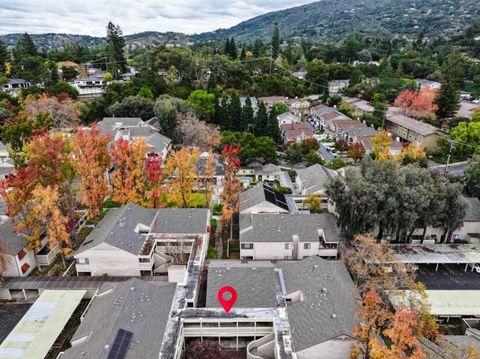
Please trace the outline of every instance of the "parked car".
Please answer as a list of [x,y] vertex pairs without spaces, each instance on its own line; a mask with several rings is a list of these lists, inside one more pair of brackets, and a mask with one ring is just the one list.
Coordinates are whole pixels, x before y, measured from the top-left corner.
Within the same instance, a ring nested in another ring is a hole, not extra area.
[[473,268],[476,273],[480,274],[480,264],[475,264],[473,267]]

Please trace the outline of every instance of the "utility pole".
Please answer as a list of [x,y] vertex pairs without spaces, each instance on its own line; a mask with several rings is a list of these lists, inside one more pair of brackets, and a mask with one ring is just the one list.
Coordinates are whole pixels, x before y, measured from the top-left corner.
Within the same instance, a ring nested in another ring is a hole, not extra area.
[[445,168],[444,174],[446,177],[448,170],[448,168],[451,156],[452,148],[453,141],[449,141],[450,143],[449,149],[449,153],[447,158],[447,162]]

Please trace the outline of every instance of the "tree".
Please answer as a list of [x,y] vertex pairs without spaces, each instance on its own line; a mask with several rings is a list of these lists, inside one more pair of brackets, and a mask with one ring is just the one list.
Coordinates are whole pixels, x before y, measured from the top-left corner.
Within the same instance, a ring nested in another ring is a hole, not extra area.
[[276,163],[277,148],[276,143],[270,137],[256,137],[252,134],[248,132],[238,133],[240,132],[229,132],[227,131],[222,133],[222,140],[221,145],[235,145],[240,144],[240,151],[238,156],[242,164],[246,165],[256,159],[261,158],[267,163]]
[[148,207],[153,208],[161,208],[165,206],[164,202],[163,197],[164,192],[161,186],[163,181],[163,176],[162,161],[161,157],[157,156],[148,156],[147,158],[145,167],[146,171],[147,182],[149,186],[149,190],[147,191]]
[[140,96],[129,96],[125,98],[120,102],[117,102],[110,106],[107,111],[109,114],[115,117],[139,117],[145,121],[153,117],[153,111],[154,105],[153,100]]
[[57,97],[57,98],[63,96],[60,94],[64,93],[68,94],[68,95],[71,99],[75,99],[79,96],[79,91],[74,87],[67,82],[65,81],[58,81],[52,85],[48,88],[48,93]]
[[215,110],[215,96],[213,93],[209,93],[203,90],[196,90],[191,92],[187,100],[188,104],[199,114],[200,118],[207,121],[211,119],[214,114]]
[[94,124],[90,129],[78,129],[72,139],[72,149],[74,154],[73,165],[77,173],[81,178],[81,185],[79,189],[79,193],[80,202],[86,207],[89,217],[92,218],[100,214],[102,210],[104,201],[109,192],[109,186],[105,176],[110,167],[111,160],[107,146],[110,141],[110,136],[101,133],[97,125]]
[[271,44],[272,50],[272,59],[276,59],[279,54],[280,46],[280,32],[278,22],[275,22],[273,32]]
[[309,194],[307,198],[303,200],[303,205],[308,204],[308,208],[310,211],[310,213],[322,213],[323,211],[321,198],[317,195],[313,194]]
[[328,69],[324,62],[320,60],[315,59],[315,60],[307,64],[307,71],[306,80],[307,80],[313,83],[313,89],[317,92],[325,95],[328,90]]
[[480,181],[478,180],[480,177],[480,157],[474,157],[474,159],[470,162],[465,171],[465,177],[464,190],[467,196],[479,198],[480,200]]
[[245,104],[242,108],[241,113],[241,122],[240,120],[241,126],[241,131],[246,131],[253,132],[254,118],[254,111],[252,105],[252,103],[250,97],[246,97]]
[[57,96],[48,96],[47,94],[43,94],[40,98],[37,99],[32,96],[28,96],[25,101],[25,112],[31,119],[35,119],[39,115],[46,114],[51,118],[53,127],[56,128],[72,128],[79,124],[79,111],[74,102],[64,93]]
[[246,129],[242,121],[242,108],[240,98],[237,92],[233,91],[229,102],[227,108],[227,115],[228,123],[224,125],[226,125],[229,130],[239,131],[243,131]]
[[258,109],[254,119],[254,130],[253,132],[255,136],[265,136],[267,135],[267,131],[269,120],[267,110],[265,105],[263,101],[259,101],[258,105]]
[[9,52],[4,42],[0,41],[0,74],[2,74],[6,72],[6,65],[11,61]]
[[411,90],[405,90],[400,93],[396,99],[394,104],[398,107],[402,108],[405,114],[414,118],[419,119],[431,119],[435,117],[435,114],[438,109],[438,105],[434,103],[437,93],[436,91],[432,90],[427,86],[426,88],[419,92]]
[[159,119],[160,127],[160,132],[166,136],[173,139],[176,138],[177,124],[177,115],[183,105],[183,100],[172,97],[168,95],[161,95],[156,101],[154,107],[154,112],[155,116]]
[[221,154],[223,159],[225,172],[224,177],[224,189],[222,193],[222,197],[223,203],[222,212],[224,223],[230,223],[230,240],[233,236],[233,216],[239,212],[239,195],[242,187],[239,180],[238,181],[237,173],[240,168],[240,160],[237,158],[240,151],[240,146],[238,143],[237,146],[232,145],[224,146]]
[[125,204],[130,202],[138,204],[142,204],[144,199],[146,178],[145,173],[144,163],[147,151],[147,146],[142,138],[135,138],[132,142],[122,139],[118,139],[115,144],[111,144],[111,153],[113,158],[114,170],[112,174],[112,187],[113,185],[112,199],[118,203]]
[[356,142],[348,146],[348,151],[347,149],[348,157],[353,159],[355,164],[356,164],[365,157],[366,152],[364,146],[360,143]]
[[205,190],[206,203],[207,207],[210,206],[213,189],[212,185],[214,181],[215,177],[217,173],[216,168],[216,158],[214,153],[210,150],[208,153],[205,165],[203,176],[203,183]]
[[304,159],[306,166],[311,166],[317,164],[324,165],[324,161],[320,155],[317,151],[310,150],[304,158]]
[[380,160],[388,159],[391,157],[390,152],[390,147],[392,140],[389,133],[385,131],[381,131],[375,136],[372,139],[373,152],[375,159]]
[[455,50],[449,57],[442,72],[443,78],[442,86],[439,94],[435,102],[438,107],[437,115],[441,118],[445,118],[452,117],[458,109],[460,104],[460,91],[463,80],[463,67],[464,59],[462,55],[459,51]]
[[288,163],[292,166],[303,161],[303,149],[300,144],[293,144],[289,146],[285,152],[285,158]]
[[267,126],[265,130],[265,135],[272,138],[277,143],[279,143],[281,139],[281,131],[278,122],[278,116],[277,112],[272,109],[268,115],[268,119]]
[[447,183],[446,186],[446,190],[445,205],[444,209],[441,214],[440,219],[441,224],[444,229],[444,233],[443,237],[442,242],[450,243],[453,232],[462,225],[466,212],[467,204],[465,200],[461,195],[461,185],[457,183]]
[[28,57],[32,57],[37,55],[37,49],[33,41],[28,33],[23,33],[18,39],[15,47],[13,50],[14,63],[20,63],[22,59]]
[[426,153],[425,148],[422,144],[410,143],[407,147],[403,149],[401,154],[400,157],[402,164],[406,165],[412,163],[421,163],[426,161]]
[[450,135],[453,139],[462,143],[455,143],[455,152],[460,155],[465,156],[470,155],[474,153],[480,154],[480,122],[471,121],[469,122],[461,122],[455,127],[451,130]]
[[220,133],[218,129],[215,125],[206,123],[205,121],[201,121],[195,114],[191,112],[183,113],[178,115],[178,131],[180,140],[184,146],[194,147],[198,147],[204,150],[208,150],[216,148],[220,143]]
[[122,73],[126,72],[126,63],[124,54],[123,49],[125,46],[125,42],[121,28],[117,25],[115,25],[110,21],[107,26],[107,45],[106,47],[107,69],[112,75],[114,79],[118,79]]
[[193,196],[193,189],[198,186],[199,181],[197,171],[197,164],[200,154],[200,150],[197,148],[182,147],[181,149],[171,154],[166,161],[165,172],[169,179],[168,184],[167,198],[169,202],[173,202],[177,206],[183,208],[188,208],[194,206],[195,202]]
[[1,283],[3,273],[5,272],[10,263],[10,260],[9,253],[8,253],[6,245],[1,241],[0,242],[0,281]]

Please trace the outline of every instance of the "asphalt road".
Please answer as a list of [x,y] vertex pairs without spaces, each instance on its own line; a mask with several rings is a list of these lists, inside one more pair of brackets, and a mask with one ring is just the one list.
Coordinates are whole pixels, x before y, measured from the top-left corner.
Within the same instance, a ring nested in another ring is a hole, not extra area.
[[[447,172],[448,174],[456,176],[462,176],[467,167],[469,163],[469,161],[463,161],[465,162],[461,162],[448,165]],[[446,165],[441,165],[434,162],[429,161],[429,167],[439,172],[440,173],[444,173]]]
[[423,282],[426,285],[427,289],[434,290],[480,290],[480,274],[473,271],[471,271],[471,267],[465,272],[465,265],[440,265],[438,271],[435,273],[435,265],[420,265],[417,274],[417,281]]
[[323,143],[319,142],[320,146],[320,147],[319,151],[322,158],[326,161],[327,161],[331,160],[335,158],[335,156],[333,156],[331,152],[327,150]]

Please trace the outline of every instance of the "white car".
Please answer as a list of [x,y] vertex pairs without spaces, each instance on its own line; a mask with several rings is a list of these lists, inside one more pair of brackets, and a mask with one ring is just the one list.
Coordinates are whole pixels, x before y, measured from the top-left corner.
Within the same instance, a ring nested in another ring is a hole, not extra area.
[[480,274],[480,264],[475,264],[473,267],[473,269],[476,273]]

